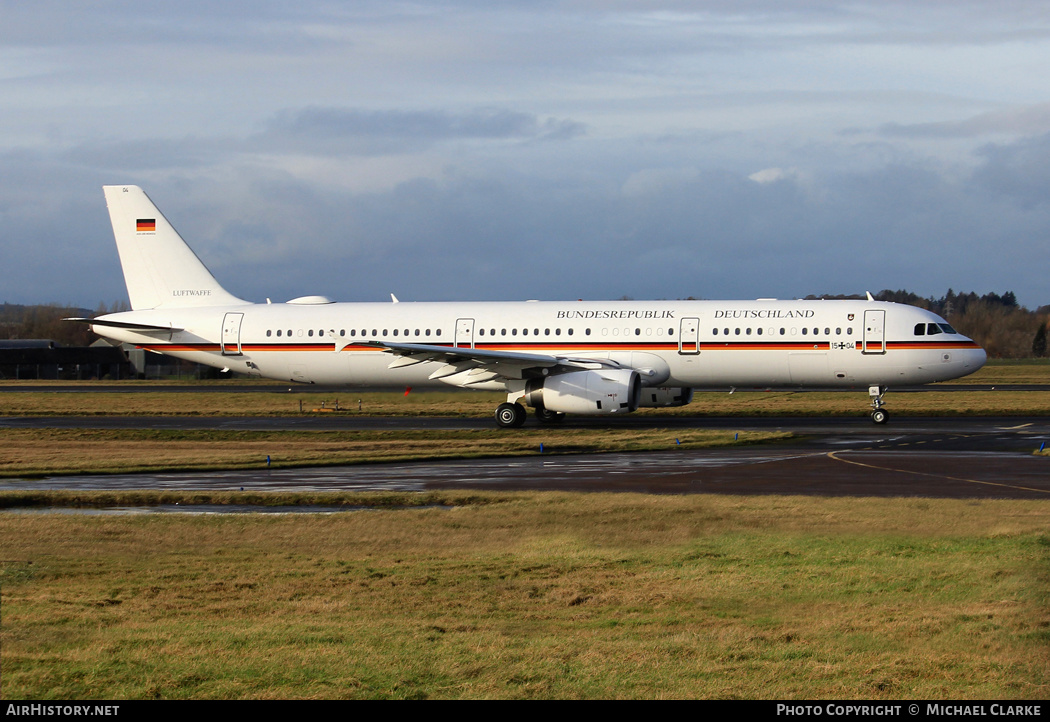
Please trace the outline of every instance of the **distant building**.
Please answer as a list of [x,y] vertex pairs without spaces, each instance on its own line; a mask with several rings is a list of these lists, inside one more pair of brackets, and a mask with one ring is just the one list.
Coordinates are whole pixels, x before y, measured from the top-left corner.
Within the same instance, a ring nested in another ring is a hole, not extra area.
[[89,347],[64,346],[48,339],[0,339],[0,379],[60,379],[64,380],[117,379],[133,377],[133,372],[127,356],[122,349],[100,341]]
[[202,379],[229,378],[231,374],[143,349],[130,344],[114,346],[101,339],[90,346],[66,346],[49,339],[0,339],[0,379],[82,380],[165,379]]

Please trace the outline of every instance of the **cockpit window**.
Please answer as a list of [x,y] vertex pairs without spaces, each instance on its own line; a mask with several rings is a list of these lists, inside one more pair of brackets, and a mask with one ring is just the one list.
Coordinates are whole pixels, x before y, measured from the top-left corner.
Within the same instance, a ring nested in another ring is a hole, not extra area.
[[921,336],[925,335],[926,325],[925,323],[917,323],[914,328],[914,335]]
[[933,335],[943,333],[939,325],[940,324],[933,323],[927,323],[927,335]]
[[958,333],[953,327],[946,323],[940,323],[939,325],[942,330],[946,333],[952,334],[956,334]]

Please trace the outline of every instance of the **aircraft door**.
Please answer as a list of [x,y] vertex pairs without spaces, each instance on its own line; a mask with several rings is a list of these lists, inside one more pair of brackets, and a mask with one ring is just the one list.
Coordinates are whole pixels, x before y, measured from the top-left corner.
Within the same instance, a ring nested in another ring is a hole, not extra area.
[[882,354],[886,353],[885,328],[885,310],[865,310],[864,315],[864,328],[862,346],[862,354]]
[[455,348],[474,348],[474,319],[470,318],[462,318],[457,320],[456,324],[455,343]]
[[223,321],[221,339],[221,349],[222,355],[241,355],[240,330],[244,314],[242,313],[226,313]]
[[699,318],[683,318],[680,323],[679,346],[679,354],[691,354],[695,355],[700,353],[699,331]]

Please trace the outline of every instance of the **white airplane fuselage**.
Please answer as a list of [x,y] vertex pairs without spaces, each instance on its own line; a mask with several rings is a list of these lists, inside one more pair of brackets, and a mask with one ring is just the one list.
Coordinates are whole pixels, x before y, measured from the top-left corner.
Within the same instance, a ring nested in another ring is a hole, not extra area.
[[[571,302],[258,304],[124,312],[102,318],[182,329],[160,337],[128,329],[97,326],[94,330],[110,338],[198,363],[263,377],[307,383],[368,386],[441,386],[450,384],[503,390],[502,382],[467,383],[457,375],[432,380],[432,363],[389,368],[393,358],[382,349],[362,342],[396,342],[613,360],[626,367],[652,369],[653,375],[642,377],[643,386],[784,386],[853,387],[913,385],[958,378],[982,367],[986,353],[968,338],[939,329],[944,320],[923,309],[894,303],[858,301],[579,301]],[[937,334],[926,334],[930,324],[937,324]],[[922,323],[923,336],[914,331]]]
[[507,402],[497,409],[496,420],[501,426],[521,426],[525,405],[536,408],[541,420],[549,421],[565,413],[602,414],[630,412],[641,406],[670,406],[690,403],[693,387],[867,387],[872,398],[872,420],[885,423],[881,398],[887,387],[943,381],[976,372],[986,360],[985,351],[930,311],[905,305],[867,300],[656,301],[437,303],[336,303],[313,295],[283,303],[252,304],[224,290],[141,189],[134,186],[106,186],[105,192],[133,311],[85,319],[98,335],[186,360],[256,376],[309,384],[403,387],[451,386],[507,392]]

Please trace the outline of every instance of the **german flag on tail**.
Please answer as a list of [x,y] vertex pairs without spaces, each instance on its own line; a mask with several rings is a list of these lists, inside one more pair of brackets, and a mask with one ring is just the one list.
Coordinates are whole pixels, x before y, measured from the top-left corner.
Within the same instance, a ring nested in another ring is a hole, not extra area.
[[136,224],[136,231],[140,233],[145,232],[156,232],[156,223],[155,219],[137,219]]

